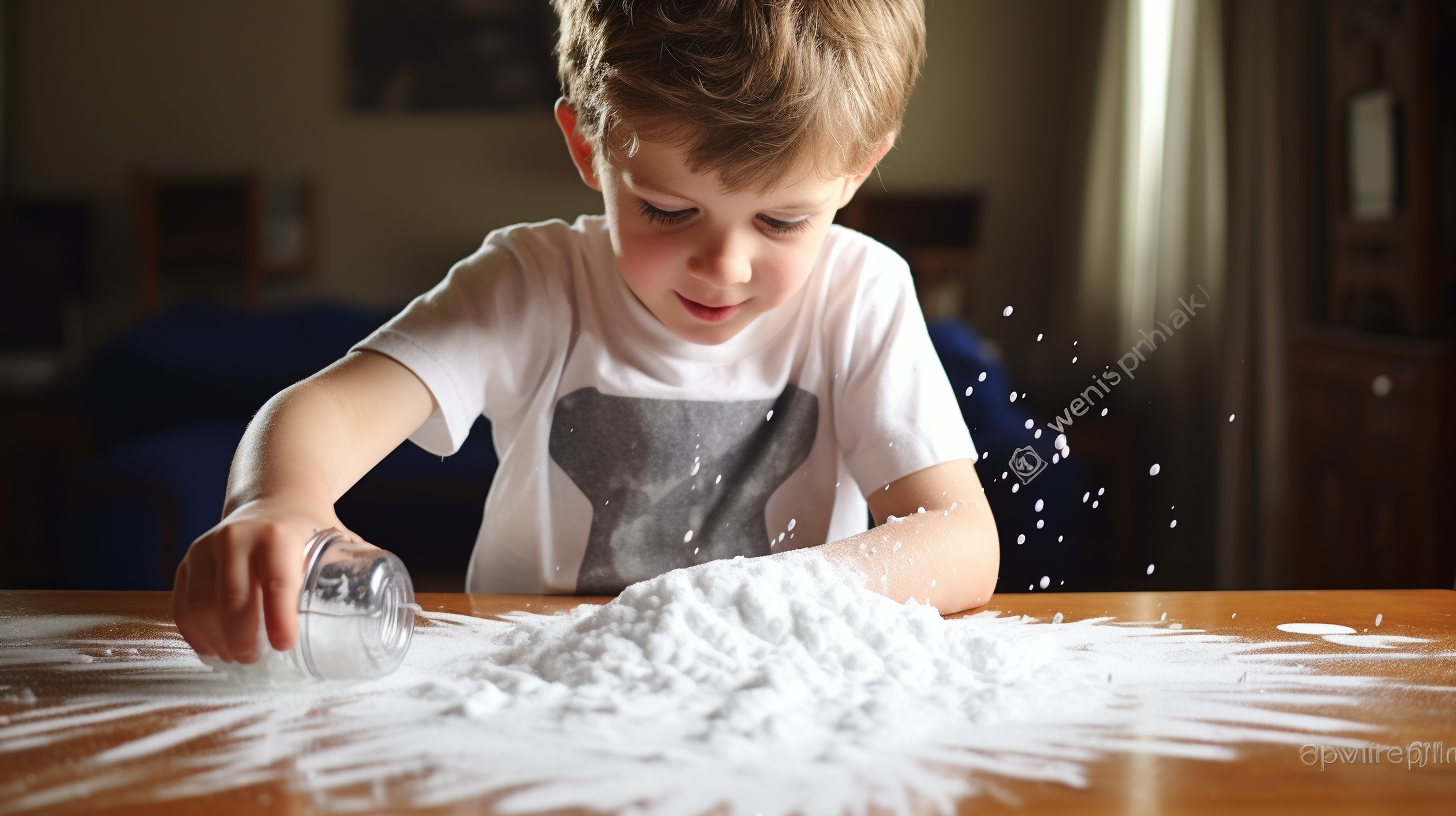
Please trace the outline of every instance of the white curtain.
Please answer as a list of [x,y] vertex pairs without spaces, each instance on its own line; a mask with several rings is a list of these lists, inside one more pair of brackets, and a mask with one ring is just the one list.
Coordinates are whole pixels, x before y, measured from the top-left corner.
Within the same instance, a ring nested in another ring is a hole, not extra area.
[[[1311,218],[1321,218],[1320,202],[1302,192],[1311,176],[1306,159],[1319,143],[1309,131],[1321,111],[1301,110],[1319,83],[1308,58],[1321,29],[1309,3],[1230,0],[1229,31],[1236,59],[1230,70],[1230,122],[1231,190],[1230,255],[1222,391],[1238,421],[1225,425],[1221,440],[1217,573],[1220,588],[1280,588],[1288,583],[1283,560],[1291,530],[1288,429],[1287,282],[1311,261],[1306,255]],[[1315,148],[1316,161],[1324,156]]]
[[1221,296],[1226,244],[1226,165],[1221,0],[1107,0],[1081,235],[1079,303],[1081,324],[1109,344],[1104,354],[1121,353],[1200,284],[1215,301]]
[[[1160,573],[1177,582],[1209,583],[1215,535],[1218,441],[1214,418],[1222,410],[1218,374],[1227,246],[1227,173],[1222,0],[1106,0],[1078,253],[1078,323],[1081,335],[1096,343],[1093,360],[1117,361],[1142,339],[1145,356],[1136,373],[1138,395],[1134,409],[1120,417],[1135,428],[1140,444],[1136,466],[1143,473],[1156,462],[1163,474],[1136,498],[1145,534],[1142,562],[1156,562]],[[1176,327],[1170,315],[1187,301],[1202,305],[1187,323],[1164,336],[1154,332]],[[1169,519],[1178,521],[1178,533],[1167,532]],[[1158,338],[1153,351],[1146,342]]]

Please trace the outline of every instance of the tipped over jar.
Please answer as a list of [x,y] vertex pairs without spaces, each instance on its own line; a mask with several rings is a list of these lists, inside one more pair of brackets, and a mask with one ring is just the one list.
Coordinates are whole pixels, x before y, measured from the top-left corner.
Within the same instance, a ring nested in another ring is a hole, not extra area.
[[299,670],[315,678],[326,680],[358,680],[378,678],[390,674],[401,664],[412,640],[416,606],[412,581],[401,559],[388,551],[350,539],[332,527],[315,534],[304,547],[304,579],[299,599],[299,630],[292,656]]

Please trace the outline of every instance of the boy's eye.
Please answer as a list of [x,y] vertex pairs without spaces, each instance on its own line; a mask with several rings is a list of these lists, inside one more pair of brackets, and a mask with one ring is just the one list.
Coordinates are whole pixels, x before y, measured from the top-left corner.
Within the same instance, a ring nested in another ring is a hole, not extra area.
[[810,224],[807,217],[791,221],[785,221],[761,214],[756,217],[772,232],[778,234],[791,234],[808,228]]
[[638,211],[651,222],[666,225],[674,225],[691,216],[694,211],[692,208],[672,211],[664,210],[644,201]]

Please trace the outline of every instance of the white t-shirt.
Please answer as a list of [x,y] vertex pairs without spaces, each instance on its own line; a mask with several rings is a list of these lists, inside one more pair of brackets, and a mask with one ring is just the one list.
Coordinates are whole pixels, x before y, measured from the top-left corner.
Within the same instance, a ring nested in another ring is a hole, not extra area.
[[601,216],[582,216],[573,225],[558,220],[494,230],[476,253],[458,263],[443,281],[355,347],[387,354],[414,371],[432,392],[439,408],[410,438],[437,456],[456,452],[479,414],[490,419],[500,465],[489,493],[466,584],[471,592],[611,594],[638,580],[713,559],[759,555],[836,540],[867,529],[866,494],[925,467],[977,455],[951,389],[925,328],[906,263],[886,246],[840,226],[831,227],[812,273],[798,294],[719,346],[696,345],[675,337],[637,300],[616,270],[607,225]]

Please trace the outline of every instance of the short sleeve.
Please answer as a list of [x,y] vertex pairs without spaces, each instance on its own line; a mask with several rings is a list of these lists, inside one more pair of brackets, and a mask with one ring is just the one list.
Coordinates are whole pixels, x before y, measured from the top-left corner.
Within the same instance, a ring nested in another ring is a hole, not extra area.
[[560,221],[491,232],[478,251],[455,265],[438,285],[413,300],[405,309],[353,348],[381,352],[406,366],[424,382],[439,407],[410,439],[432,454],[447,455],[458,450],[478,416],[513,425],[555,360],[571,324],[569,302],[560,292],[572,257],[570,227]]
[[826,326],[837,336],[834,383],[836,431],[846,463],[865,496],[889,483],[928,467],[960,459],[978,458],[950,384],[928,334],[905,261],[886,247],[854,233],[847,233],[859,240],[839,250],[836,275],[847,275],[844,286],[832,287],[836,294],[829,311],[832,322]]

